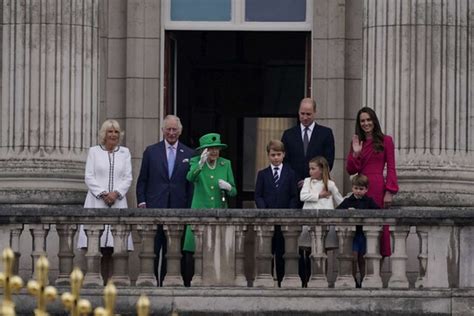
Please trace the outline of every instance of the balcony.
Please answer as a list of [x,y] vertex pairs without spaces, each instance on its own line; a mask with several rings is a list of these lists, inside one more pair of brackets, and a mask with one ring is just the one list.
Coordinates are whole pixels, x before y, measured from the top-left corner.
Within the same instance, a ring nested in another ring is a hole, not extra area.
[[[111,224],[114,239],[113,280],[118,289],[117,312],[123,315],[134,314],[134,305],[141,292],[151,297],[153,314],[168,314],[174,311],[180,314],[260,314],[299,315],[314,314],[355,315],[360,314],[389,315],[473,315],[474,309],[474,209],[400,210],[276,210],[230,209],[203,210],[193,209],[107,209],[2,207],[0,209],[0,247],[12,246],[18,260],[17,271],[25,280],[31,278],[34,272],[33,261],[46,254],[52,265],[50,283],[56,286],[61,293],[69,290],[69,276],[74,265],[79,265],[85,273],[83,297],[89,299],[94,307],[102,304],[103,281],[100,272],[99,238],[105,224]],[[180,243],[185,223],[192,226],[196,240],[195,273],[191,288],[183,288],[180,272]],[[362,225],[367,240],[366,273],[362,289],[355,289],[352,274],[352,239],[356,225]],[[163,288],[157,288],[153,273],[154,237],[158,224],[162,224],[167,235],[168,251],[167,256],[168,270]],[[271,274],[271,241],[274,225],[281,225],[285,239],[285,277],[281,288],[277,288]],[[298,273],[298,239],[303,225],[309,226],[312,246],[312,276],[307,288],[302,289]],[[378,240],[383,223],[390,225],[392,241],[392,255],[382,266]],[[331,225],[335,226],[339,241],[339,249],[334,252],[326,252],[323,246],[326,233]],[[18,314],[30,314],[35,306],[24,290],[15,298]],[[76,250],[75,237],[79,224],[83,224],[89,239],[88,250]],[[127,237],[132,230],[135,250],[127,252]],[[52,314],[63,313],[59,300],[49,307]]]

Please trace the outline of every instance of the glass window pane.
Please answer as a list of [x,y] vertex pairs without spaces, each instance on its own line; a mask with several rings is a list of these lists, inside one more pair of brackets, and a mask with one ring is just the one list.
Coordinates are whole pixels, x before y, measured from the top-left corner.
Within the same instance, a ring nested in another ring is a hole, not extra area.
[[246,21],[275,22],[304,22],[306,19],[306,0],[246,0],[245,5],[245,17]]
[[231,20],[231,0],[171,0],[171,21],[229,21]]

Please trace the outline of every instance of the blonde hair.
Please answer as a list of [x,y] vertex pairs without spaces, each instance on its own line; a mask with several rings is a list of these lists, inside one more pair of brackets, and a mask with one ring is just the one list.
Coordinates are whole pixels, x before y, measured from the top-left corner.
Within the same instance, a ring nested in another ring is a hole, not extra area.
[[327,161],[324,157],[320,156],[319,156],[312,158],[309,162],[310,164],[313,163],[317,165],[321,170],[324,187],[327,192],[328,189],[328,183],[331,178],[330,177],[330,171],[329,166]]
[[119,144],[120,144],[124,134],[125,133],[121,130],[120,125],[117,121],[112,119],[107,119],[109,120],[104,121],[99,131],[98,136],[99,143],[104,146],[106,139],[106,134],[108,129],[112,128],[117,131],[119,132]]

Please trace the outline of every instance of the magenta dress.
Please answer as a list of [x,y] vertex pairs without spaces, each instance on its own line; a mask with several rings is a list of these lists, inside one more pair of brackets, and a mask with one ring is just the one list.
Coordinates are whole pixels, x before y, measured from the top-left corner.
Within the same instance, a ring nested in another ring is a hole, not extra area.
[[[394,143],[390,136],[384,135],[384,151],[380,152],[375,152],[373,148],[373,142],[371,138],[364,141],[361,153],[357,158],[353,158],[353,153],[352,146],[347,159],[346,169],[350,175],[358,173],[366,175],[369,180],[369,186],[367,194],[370,197],[382,208],[384,207],[383,199],[386,191],[390,191],[393,195],[398,192],[398,186],[395,165]],[[380,251],[382,256],[391,256],[390,238],[389,225],[384,225],[381,238]],[[384,179],[384,170],[386,166],[386,175]]]

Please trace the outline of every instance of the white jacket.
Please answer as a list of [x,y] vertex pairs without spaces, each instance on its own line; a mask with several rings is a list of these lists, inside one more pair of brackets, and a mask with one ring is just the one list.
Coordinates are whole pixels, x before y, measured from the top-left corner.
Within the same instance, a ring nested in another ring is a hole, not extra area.
[[304,183],[302,189],[300,193],[300,198],[303,203],[304,201],[303,209],[333,209],[343,201],[343,198],[335,184],[334,181],[330,180],[328,182],[328,190],[332,195],[327,198],[320,198],[319,195],[324,189],[324,185],[322,180],[313,179],[309,178],[305,178]]
[[[114,208],[128,208],[126,194],[131,186],[132,180],[131,154],[128,148],[119,145],[114,152],[110,153],[99,145],[90,148],[88,154],[85,171],[85,180],[88,190],[84,205],[84,208],[104,208],[108,209],[109,207],[102,199],[97,197],[102,193],[116,191],[120,193],[120,196],[111,207]],[[113,247],[113,239],[110,230],[110,225],[105,225],[104,232],[101,236],[100,243],[100,247]],[[87,237],[81,224],[79,231],[78,242],[78,248],[87,247]],[[132,241],[129,235],[128,246],[129,251],[133,249]]]

